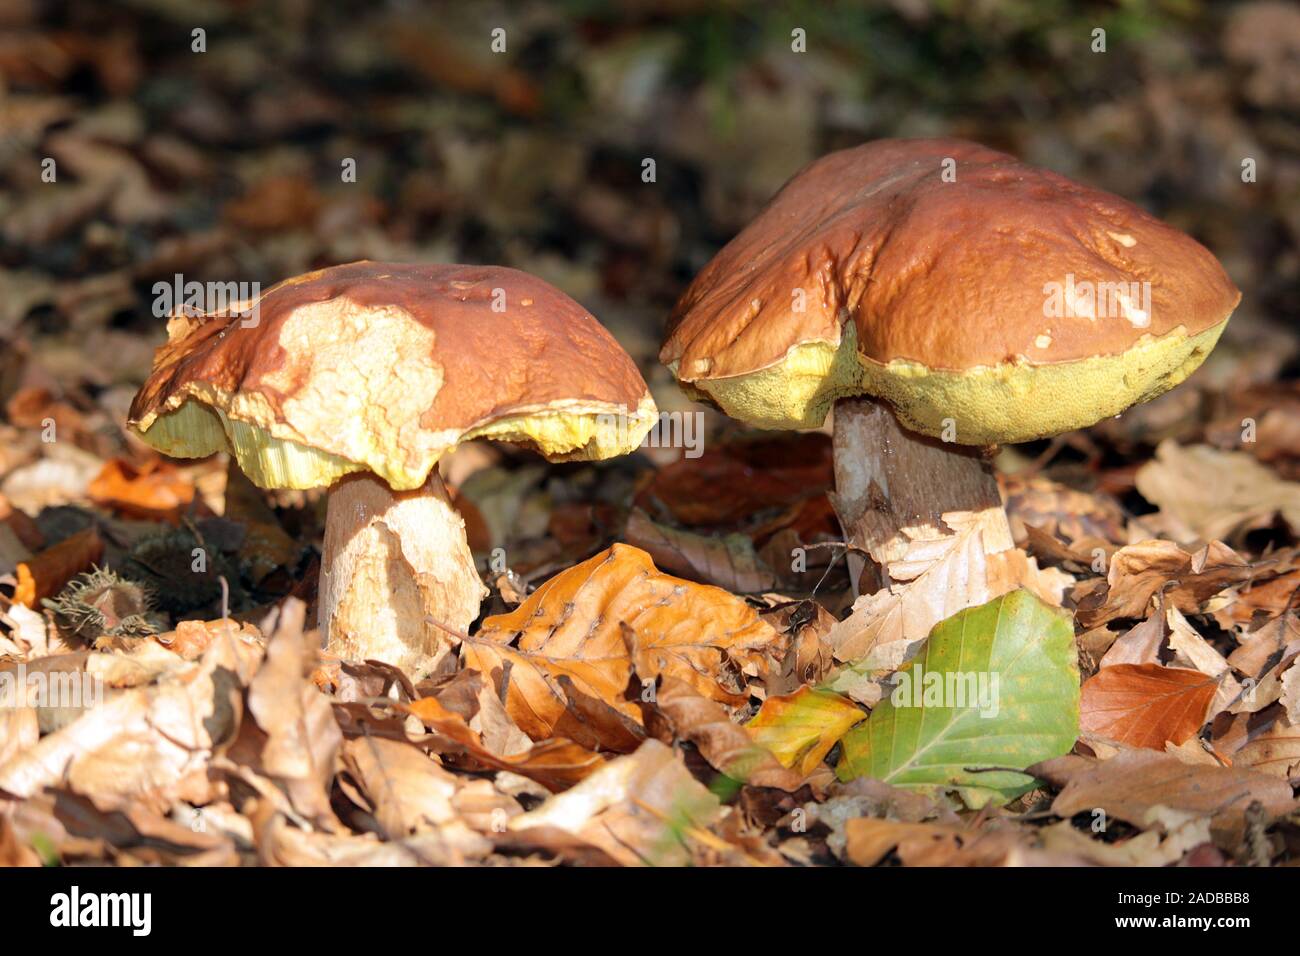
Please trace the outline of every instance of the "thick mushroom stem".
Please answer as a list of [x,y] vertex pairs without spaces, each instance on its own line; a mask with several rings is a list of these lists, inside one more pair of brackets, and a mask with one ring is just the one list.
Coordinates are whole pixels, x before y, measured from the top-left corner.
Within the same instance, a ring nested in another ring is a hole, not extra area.
[[[871,556],[878,588],[890,586],[889,563],[902,559],[914,541],[936,541],[957,533],[942,520],[945,513],[966,512],[977,514],[984,552],[993,554],[1015,546],[992,467],[980,449],[927,437],[902,428],[888,404],[866,397],[841,399],[835,404],[833,448],[836,492],[830,496],[849,546]],[[850,570],[856,592],[863,562],[850,552]]]
[[319,626],[327,651],[344,659],[376,659],[397,666],[416,680],[436,670],[456,642],[446,629],[465,631],[477,616],[485,592],[466,540],[464,522],[451,503],[436,467],[422,489],[396,493],[382,480],[368,473],[353,474],[339,481],[329,492],[319,595]]

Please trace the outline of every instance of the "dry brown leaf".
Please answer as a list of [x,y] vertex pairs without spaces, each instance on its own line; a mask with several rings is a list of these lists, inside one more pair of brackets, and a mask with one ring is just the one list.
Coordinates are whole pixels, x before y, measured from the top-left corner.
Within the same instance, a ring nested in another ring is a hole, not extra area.
[[905,866],[973,866],[1078,865],[1083,861],[1073,854],[1045,852],[1032,847],[1032,835],[1011,824],[972,829],[954,825],[924,822],[918,823],[872,818],[858,818],[847,821],[845,855],[857,866],[874,866],[894,851]]
[[1188,764],[1174,756],[1145,750],[1127,750],[1104,762],[1070,755],[1030,767],[1027,771],[1063,789],[1051,805],[1054,813],[1065,818],[1099,809],[1136,827],[1165,831],[1178,822],[1168,812],[1210,817],[1216,829],[1223,825],[1238,826],[1249,804],[1258,800],[1268,815],[1275,816],[1290,812],[1296,804],[1287,783],[1249,770]]
[[1175,608],[1167,608],[1166,615],[1170,630],[1169,646],[1175,653],[1174,663],[1181,667],[1190,667],[1216,680],[1219,686],[1207,716],[1209,720],[1242,695],[1242,686],[1232,674],[1229,662],[1193,628],[1184,615]]
[[248,688],[248,708],[266,737],[260,752],[260,769],[284,787],[298,812],[327,829],[337,828],[328,793],[342,739],[330,702],[309,679],[317,659],[317,649],[302,629],[304,607],[298,602],[292,606],[292,620],[283,623],[267,644],[265,659]]
[[1279,714],[1265,730],[1252,736],[1232,756],[1233,765],[1289,781],[1294,785],[1300,781],[1300,727],[1283,714]]
[[1197,613],[1208,599],[1228,586],[1251,578],[1256,573],[1243,558],[1221,542],[1215,541],[1194,554],[1186,551],[1173,542],[1153,539],[1126,546],[1112,555],[1105,582],[1095,578],[1074,588],[1078,620],[1085,628],[1093,628],[1119,618],[1145,619],[1153,596],[1163,591],[1167,603],[1186,614]]
[[1182,447],[1170,439],[1158,445],[1155,458],[1142,466],[1136,474],[1137,489],[1147,500],[1161,508],[1160,515],[1175,538],[1184,543],[1225,539],[1249,530],[1268,526],[1279,513],[1293,529],[1300,530],[1300,483],[1285,481],[1245,452],[1220,450],[1204,445]]
[[553,796],[538,809],[511,819],[509,829],[517,833],[535,827],[552,827],[578,836],[625,865],[680,865],[691,860],[691,843],[709,838],[708,829],[724,812],[717,798],[691,776],[678,754],[658,741],[649,739],[633,754],[616,758],[570,791]]
[[408,743],[372,736],[364,736],[347,741],[343,746],[342,755],[344,764],[360,786],[370,804],[370,809],[388,839],[399,840],[415,833],[431,829],[440,829],[445,837],[451,829],[466,828],[455,805],[457,792],[471,781],[453,775],[416,747]]
[[1218,688],[1218,682],[1196,670],[1166,667],[1156,664],[1120,664],[1102,669],[1082,685],[1080,705],[1080,729],[1129,746],[1163,750],[1167,742],[1180,744],[1198,732],[1206,720],[1206,712]]
[[139,468],[124,459],[115,458],[109,460],[88,487],[87,492],[92,501],[101,506],[127,516],[162,521],[177,524],[181,515],[193,502],[195,495],[194,485],[181,474],[175,466],[160,460],[151,462]]
[[434,697],[417,699],[404,707],[437,734],[446,738],[454,747],[441,749],[445,752],[464,752],[486,766],[516,773],[536,781],[554,792],[564,790],[591,775],[605,763],[601,756],[567,739],[555,738],[539,742],[522,752],[510,754],[499,754],[486,747],[478,734],[469,727],[462,715],[449,710]]
[[849,617],[837,624],[825,638],[838,661],[859,661],[871,653],[883,654],[879,666],[892,669],[904,663],[910,647],[923,640],[937,623],[968,607],[976,606],[1023,586],[1054,606],[1060,606],[1065,585],[1073,579],[1054,569],[1038,569],[1036,562],[1022,551],[1012,548],[988,554],[983,543],[983,528],[977,515],[966,512],[945,514],[942,519],[957,534],[912,542],[902,559],[890,563],[886,571],[894,582],[889,588],[858,598]]
[[635,719],[639,712],[623,695],[633,664],[628,640],[636,646],[636,670],[647,680],[664,673],[685,680],[708,698],[735,705],[747,699],[742,677],[762,675],[770,666],[769,656],[784,653],[784,639],[743,601],[718,588],[691,583],[657,571],[646,552],[624,545],[615,546],[547,581],[512,613],[486,619],[477,634],[462,643],[466,666],[492,677],[514,721],[535,740],[582,735],[559,679],[567,675],[580,693],[596,698]]
[[730,778],[756,786],[777,788],[789,792],[799,789],[808,775],[801,769],[791,769],[783,765],[771,751],[756,741],[746,729],[732,720],[723,706],[702,696],[685,682],[668,677],[661,677],[652,705],[667,720],[673,737],[693,743],[711,765]]
[[1161,608],[1157,608],[1142,621],[1117,638],[1101,659],[1100,668],[1123,664],[1158,664],[1160,651],[1164,643],[1166,631],[1166,618]]
[[15,603],[36,609],[42,599],[54,597],[77,574],[90,570],[103,557],[103,543],[94,527],[76,534],[35,555],[29,560],[18,565],[16,573],[17,585],[13,599]]
[[624,533],[628,543],[647,552],[656,565],[667,571],[694,580],[709,583],[735,593],[757,594],[778,586],[777,576],[758,556],[749,537],[736,533],[720,536],[707,535],[673,528],[653,522],[640,509],[634,509],[628,519]]

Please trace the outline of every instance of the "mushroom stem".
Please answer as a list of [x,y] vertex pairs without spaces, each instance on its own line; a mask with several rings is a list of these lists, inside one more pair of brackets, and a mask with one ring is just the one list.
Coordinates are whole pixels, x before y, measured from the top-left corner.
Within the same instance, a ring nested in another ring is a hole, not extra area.
[[445,629],[430,623],[429,618],[457,631],[466,631],[477,616],[485,592],[466,540],[464,522],[451,503],[436,467],[423,487],[410,492],[395,492],[382,480],[366,472],[347,476],[331,488],[328,501],[319,597],[319,622],[322,640],[330,653],[345,659],[377,659],[399,667],[415,679],[428,675],[441,664],[454,644]]
[[[958,512],[983,513],[980,522],[985,553],[995,553],[1015,546],[992,468],[982,450],[920,435],[902,427],[887,403],[864,397],[840,399],[835,405],[833,447],[836,492],[830,496],[850,548],[870,555],[878,588],[891,585],[887,565],[902,558],[914,540],[940,540],[957,533],[943,521],[943,515]],[[850,570],[856,594],[864,561],[850,551]]]

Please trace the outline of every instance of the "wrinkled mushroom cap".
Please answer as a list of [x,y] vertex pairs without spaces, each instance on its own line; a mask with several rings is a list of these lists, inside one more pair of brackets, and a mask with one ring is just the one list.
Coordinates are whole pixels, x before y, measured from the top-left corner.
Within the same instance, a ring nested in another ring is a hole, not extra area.
[[1128,202],[973,143],[956,140],[885,140],[831,154],[804,168],[699,274],[675,307],[661,356],[688,393],[713,403],[733,417],[766,428],[817,427],[837,398],[866,394],[888,399],[906,425],[925,434],[940,436],[948,419],[955,423],[958,442],[972,445],[1031,440],[1089,425],[1178,385],[1212,349],[1240,295],[1211,252]]
[[132,404],[129,423],[148,443],[169,456],[196,457],[230,451],[249,478],[264,488],[304,488],[328,485],[349,472],[370,470],[399,491],[421,486],[442,454],[468,439],[483,437],[529,445],[552,460],[607,458],[632,451],[658,415],[641,374],[612,336],[576,302],[545,282],[520,271],[497,267],[357,262],[282,281],[261,296],[253,313],[173,318],[151,374]]

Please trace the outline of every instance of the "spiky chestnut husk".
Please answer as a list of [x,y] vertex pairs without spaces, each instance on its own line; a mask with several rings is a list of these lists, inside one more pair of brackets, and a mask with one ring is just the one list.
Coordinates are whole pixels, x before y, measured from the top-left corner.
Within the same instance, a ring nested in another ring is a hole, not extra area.
[[148,586],[158,608],[177,617],[205,608],[220,601],[222,595],[221,578],[225,577],[229,590],[229,605],[233,609],[244,600],[239,564],[219,548],[203,542],[189,529],[181,528],[147,536],[141,539],[132,547],[123,564],[123,571]]
[[91,643],[105,636],[137,638],[157,633],[158,629],[149,618],[153,605],[151,593],[147,587],[118,575],[111,570],[96,567],[91,571],[77,575],[52,599],[44,599],[42,605],[52,612],[61,629]]

